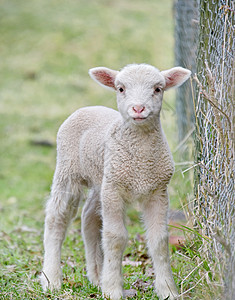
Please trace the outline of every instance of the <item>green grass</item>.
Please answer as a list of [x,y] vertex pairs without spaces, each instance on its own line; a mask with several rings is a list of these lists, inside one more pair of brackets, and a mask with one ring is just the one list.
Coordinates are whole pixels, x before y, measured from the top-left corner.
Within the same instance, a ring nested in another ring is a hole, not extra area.
[[[143,62],[155,65],[161,70],[173,67],[173,18],[172,1],[148,0],[120,0],[80,1],[44,0],[0,0],[0,141],[0,299],[102,299],[100,291],[89,283],[86,277],[83,242],[80,233],[80,214],[70,229],[63,247],[62,259],[63,273],[63,289],[56,293],[43,293],[38,280],[42,265],[43,253],[43,239],[44,205],[50,191],[50,187],[55,166],[56,152],[56,133],[61,123],[74,111],[83,106],[100,104],[115,108],[116,106],[114,94],[96,85],[88,76],[88,69],[97,66],[105,66],[115,69],[119,69],[129,63],[139,63]],[[143,261],[140,267],[128,265],[123,268],[124,276],[124,285],[126,289],[134,288],[137,292],[135,299],[157,299],[152,287],[153,279],[151,263],[147,257],[146,247],[143,238],[144,232],[139,219],[139,212],[132,208],[129,212],[128,225],[130,240],[124,256],[134,261]],[[197,245],[195,241],[192,253],[188,249],[178,251],[172,249],[172,261],[174,276],[179,288],[188,289],[194,285],[205,268],[201,267],[197,269],[197,274],[188,275],[196,265]],[[192,198],[192,172],[182,173],[182,168],[177,166],[169,190],[172,208],[179,208]],[[177,144],[177,133],[174,104],[174,92],[166,92],[162,116],[163,126],[173,152]],[[195,288],[183,299],[197,299],[198,292]],[[34,141],[49,140],[51,147],[36,145]],[[180,162],[180,153],[174,153],[175,160]]]

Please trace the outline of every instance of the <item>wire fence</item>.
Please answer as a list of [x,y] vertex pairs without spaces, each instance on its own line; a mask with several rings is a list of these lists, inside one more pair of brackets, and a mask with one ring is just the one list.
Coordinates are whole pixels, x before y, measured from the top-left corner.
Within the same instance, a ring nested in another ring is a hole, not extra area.
[[[183,22],[187,22],[183,26],[187,31],[187,26],[190,26],[185,5],[196,10],[191,15],[198,15],[199,24],[193,36],[199,34],[197,39],[192,41],[192,45],[187,47],[185,51],[176,43],[176,53],[181,53],[183,61],[187,61],[186,67],[190,67],[188,60],[192,59],[192,67],[193,73],[195,60],[190,49],[197,47],[196,70],[194,81],[196,85],[195,92],[195,158],[197,167],[195,169],[195,190],[196,198],[194,211],[197,221],[197,225],[203,235],[210,238],[211,243],[205,241],[202,250],[210,262],[217,261],[216,266],[217,272],[221,277],[221,281],[224,285],[224,299],[230,300],[235,299],[235,214],[234,210],[235,204],[234,179],[234,119],[234,35],[234,13],[235,5],[233,0],[194,0],[190,1],[178,0],[177,4],[181,9],[180,13],[181,21],[176,21],[176,26]],[[188,97],[187,91],[179,98]],[[185,39],[181,36],[180,44]],[[176,62],[180,61],[176,54]],[[188,28],[188,35],[192,28]],[[187,112],[192,115],[191,109]]]

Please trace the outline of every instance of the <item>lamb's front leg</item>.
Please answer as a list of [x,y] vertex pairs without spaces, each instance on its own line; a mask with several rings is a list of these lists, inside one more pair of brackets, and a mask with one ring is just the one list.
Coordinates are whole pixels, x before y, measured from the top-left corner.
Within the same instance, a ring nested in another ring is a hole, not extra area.
[[174,299],[178,295],[177,291],[172,275],[169,258],[168,241],[167,219],[168,203],[168,198],[167,189],[155,192],[144,204],[143,207],[143,215],[146,228],[147,241],[148,245],[149,252],[152,258],[156,276],[155,283],[156,291],[160,299],[165,299],[169,296],[169,299]]
[[102,241],[104,258],[101,283],[102,289],[103,294],[113,300],[117,300],[121,298],[123,294],[122,283],[122,258],[125,247],[127,240],[127,231],[124,224],[123,207],[123,200],[116,191],[109,186],[104,185],[102,189],[101,197],[102,203],[102,212],[103,224]]

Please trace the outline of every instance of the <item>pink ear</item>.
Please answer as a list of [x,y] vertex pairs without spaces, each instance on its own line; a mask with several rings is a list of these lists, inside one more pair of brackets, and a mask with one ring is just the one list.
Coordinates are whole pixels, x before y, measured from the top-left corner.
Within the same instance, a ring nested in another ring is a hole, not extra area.
[[115,89],[115,79],[118,73],[118,71],[113,70],[103,67],[96,67],[98,68],[93,68],[89,70],[89,74],[93,80],[94,80],[101,85],[108,88]]
[[170,88],[179,86],[183,84],[190,76],[191,75],[191,71],[187,69],[180,67],[174,67],[174,68],[160,72],[164,76],[166,84],[165,89],[166,90]]

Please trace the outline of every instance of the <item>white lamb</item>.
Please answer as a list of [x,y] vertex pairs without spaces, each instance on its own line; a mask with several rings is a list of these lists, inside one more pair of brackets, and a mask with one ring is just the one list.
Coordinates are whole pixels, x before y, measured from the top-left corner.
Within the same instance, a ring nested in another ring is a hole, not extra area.
[[50,198],[47,203],[46,210],[44,242],[45,253],[43,271],[41,277],[43,289],[59,289],[62,281],[62,275],[60,263],[62,243],[65,237],[67,227],[76,214],[83,186],[88,187],[89,191],[88,198],[84,206],[82,214],[82,231],[85,247],[88,279],[93,283],[101,286],[103,295],[114,300],[119,299],[123,296],[122,279],[122,258],[128,235],[125,225],[125,204],[139,201],[142,207],[148,247],[153,263],[156,275],[155,284],[157,295],[162,299],[168,298],[173,300],[178,294],[172,276],[168,252],[168,238],[167,221],[168,201],[167,186],[172,176],[174,169],[172,158],[160,121],[160,114],[164,90],[180,85],[190,77],[191,71],[178,67],[161,72],[153,66],[142,64],[135,64],[124,67],[120,72],[102,67],[94,68],[89,71],[90,76],[101,85],[115,90],[117,95],[117,104],[119,112],[112,109],[100,106],[82,108],[73,113],[60,127],[57,140],[57,163]]

